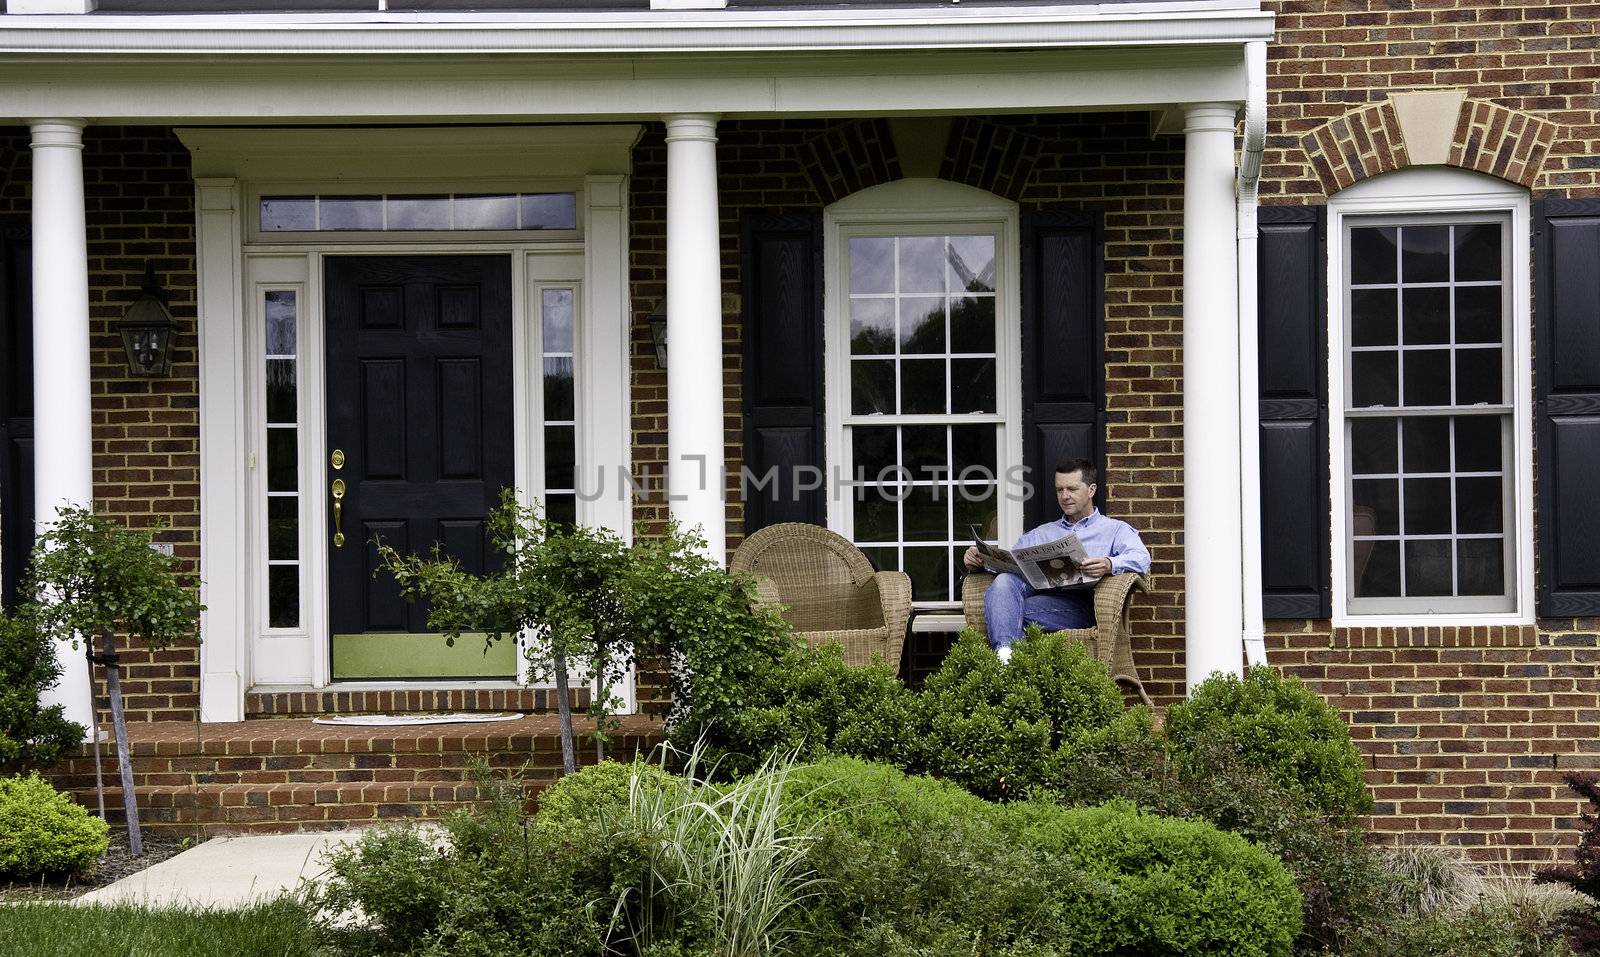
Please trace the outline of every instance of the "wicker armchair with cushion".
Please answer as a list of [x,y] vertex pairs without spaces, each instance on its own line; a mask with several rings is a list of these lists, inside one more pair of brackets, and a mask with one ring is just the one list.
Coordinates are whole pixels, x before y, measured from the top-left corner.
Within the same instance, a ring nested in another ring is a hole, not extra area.
[[[1146,577],[1129,572],[1105,577],[1096,586],[1094,592],[1096,628],[1067,629],[1062,633],[1085,643],[1092,654],[1106,666],[1114,680],[1131,686],[1146,705],[1153,704],[1138,675],[1132,653],[1129,610],[1135,593],[1149,588]],[[995,576],[975,571],[966,575],[963,584],[963,607],[966,626],[985,634],[984,594]]]
[[904,572],[875,571],[866,556],[848,540],[825,528],[804,523],[781,523],[756,531],[737,548],[730,562],[730,571],[754,574],[761,603],[776,605],[787,622],[812,648],[834,641],[842,646],[846,663],[860,666],[879,656],[893,669],[898,669],[912,606],[911,581]]

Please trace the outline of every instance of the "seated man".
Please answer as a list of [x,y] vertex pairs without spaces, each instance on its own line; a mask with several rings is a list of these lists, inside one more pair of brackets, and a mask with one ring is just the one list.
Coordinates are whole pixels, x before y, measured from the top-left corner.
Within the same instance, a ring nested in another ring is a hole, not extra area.
[[[1127,523],[1101,515],[1092,504],[1098,472],[1090,461],[1078,459],[1061,463],[1055,469],[1055,492],[1063,517],[1026,532],[1012,548],[1035,546],[1075,533],[1089,557],[1081,567],[1085,573],[1096,577],[1125,572],[1149,573],[1150,557],[1137,532]],[[1010,658],[1010,645],[1021,637],[1026,624],[1037,624],[1047,632],[1094,626],[1093,588],[1038,592],[1019,576],[1008,573],[998,575],[985,594],[985,616],[989,641],[1003,661]],[[967,550],[963,559],[968,569],[980,569],[984,563],[975,545]]]

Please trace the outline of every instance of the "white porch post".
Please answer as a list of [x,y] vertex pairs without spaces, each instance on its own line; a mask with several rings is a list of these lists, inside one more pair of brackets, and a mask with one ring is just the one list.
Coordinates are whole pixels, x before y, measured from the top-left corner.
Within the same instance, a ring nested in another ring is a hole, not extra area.
[[726,538],[723,421],[723,385],[719,223],[716,163],[716,115],[681,114],[666,116],[668,153],[667,193],[668,440],[667,489],[671,514],[686,528],[699,527],[706,538],[709,556],[720,562],[724,559]]
[[1242,669],[1242,549],[1239,320],[1238,309],[1234,151],[1236,105],[1196,104],[1185,108],[1184,264],[1183,283],[1184,495],[1186,679],[1189,690],[1215,672],[1238,675]]
[[[62,505],[93,507],[91,407],[87,259],[82,152],[85,121],[78,119],[42,119],[30,121],[33,172],[32,233],[35,523],[41,534],[52,522]],[[64,704],[67,719],[89,726],[92,692],[84,653],[61,643],[56,650],[64,672],[58,685],[45,694],[46,704]]]

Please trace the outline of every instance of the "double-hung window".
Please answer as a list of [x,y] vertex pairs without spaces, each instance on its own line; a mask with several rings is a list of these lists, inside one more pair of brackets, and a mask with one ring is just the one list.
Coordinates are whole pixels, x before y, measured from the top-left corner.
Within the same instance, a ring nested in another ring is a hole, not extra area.
[[1018,385],[1016,367],[1015,218],[1003,207],[997,216],[877,215],[853,222],[843,214],[835,221],[829,335],[830,466],[841,479],[831,505],[830,523],[861,547],[878,568],[904,570],[912,579],[914,601],[926,607],[960,602],[961,553],[971,544],[974,529],[990,539],[1016,534],[1004,490],[1007,471],[1020,458],[1012,428]]
[[1340,264],[1337,373],[1341,384],[1342,454],[1342,512],[1345,615],[1505,614],[1518,611],[1526,544],[1519,537],[1519,489],[1523,473],[1517,402],[1526,355],[1519,355],[1518,313],[1516,250],[1527,251],[1511,212],[1478,212],[1343,216],[1339,221]]

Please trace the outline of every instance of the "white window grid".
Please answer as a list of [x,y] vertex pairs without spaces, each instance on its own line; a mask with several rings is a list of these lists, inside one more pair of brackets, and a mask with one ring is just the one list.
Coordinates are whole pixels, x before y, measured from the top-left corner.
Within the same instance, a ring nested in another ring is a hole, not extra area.
[[[1510,436],[1512,421],[1509,327],[1513,310],[1509,297],[1509,223],[1497,217],[1352,219],[1345,222],[1344,325],[1348,344],[1353,323],[1351,293],[1364,290],[1393,291],[1396,295],[1396,333],[1393,345],[1345,346],[1344,374],[1347,501],[1354,503],[1355,480],[1395,480],[1398,533],[1358,534],[1351,528],[1348,542],[1397,542],[1400,549],[1399,595],[1391,597],[1357,597],[1352,561],[1350,588],[1352,611],[1432,606],[1445,602],[1469,608],[1485,600],[1502,603],[1513,596],[1516,565],[1509,525],[1513,520],[1513,483],[1504,465],[1512,459]],[[1451,399],[1458,398],[1456,353],[1469,350],[1500,351],[1500,402],[1465,405],[1406,405],[1405,396],[1406,352],[1447,351]],[[1406,282],[1402,269],[1403,235],[1407,226],[1450,226],[1448,276],[1446,281]],[[1502,266],[1499,280],[1456,280],[1454,229],[1458,226],[1494,224],[1500,228]],[[1353,257],[1349,252],[1353,230],[1376,226],[1395,226],[1396,281],[1392,283],[1352,283],[1349,278]],[[1413,541],[1450,541],[1451,595],[1410,596],[1404,543]],[[1460,565],[1456,543],[1471,540],[1500,540],[1504,591],[1499,596],[1460,595]],[[1456,288],[1498,288],[1501,292],[1500,336],[1496,342],[1458,343]],[[1500,423],[1500,471],[1456,470],[1456,419],[1467,416],[1495,417]],[[1407,479],[1447,479],[1450,490],[1449,512],[1451,533],[1412,533],[1405,528]],[[1403,429],[1406,419],[1443,418],[1449,419],[1448,471],[1406,471]],[[1444,289],[1449,310],[1448,335],[1444,342],[1412,344],[1405,343],[1405,291],[1412,289]],[[1498,478],[1501,486],[1501,529],[1498,533],[1459,532],[1458,479]],[[1395,419],[1397,472],[1354,473],[1354,445],[1351,424],[1360,419]],[[1353,355],[1361,353],[1390,353],[1396,356],[1395,405],[1353,406]]]
[[[287,446],[296,452],[296,462],[290,472],[295,488],[272,490],[270,480],[264,482],[266,519],[262,527],[271,530],[271,503],[275,500],[289,500],[297,503],[291,512],[299,516],[298,501],[300,497],[298,452],[299,444],[299,394],[298,327],[294,336],[295,352],[272,352],[271,324],[268,304],[275,300],[286,303],[296,327],[299,321],[299,291],[292,289],[266,289],[261,291],[263,352],[261,401],[263,409],[267,408],[269,372],[275,362],[286,362],[294,377],[295,386],[291,397],[295,411],[293,419],[287,422],[272,422],[267,414],[262,416],[265,426],[264,445],[266,475],[271,475],[275,464],[272,459],[276,445],[272,440],[273,433],[288,434]],[[262,610],[266,620],[262,624],[268,629],[298,629],[302,622],[303,583],[301,579],[302,559],[298,516],[295,522],[295,558],[272,558],[270,545],[264,550],[267,582],[266,601]],[[273,568],[293,568],[296,584],[292,607],[274,608]]]
[[[577,413],[576,381],[577,367],[575,347],[577,334],[575,323],[578,315],[577,289],[570,285],[552,285],[538,287],[540,302],[540,351],[541,357],[539,391],[545,396],[546,363],[550,360],[567,360],[575,375],[568,387],[570,393],[567,397],[575,417]],[[551,418],[547,406],[542,406],[544,415],[541,421],[541,452],[540,459],[547,516],[551,498],[572,499],[574,508],[578,488],[571,486],[550,484],[551,472],[549,468],[548,443],[546,439],[552,429],[563,429],[571,434],[575,454],[577,437],[577,418]],[[574,349],[564,350],[547,348],[545,331],[552,293],[567,296],[574,325],[571,333]],[[576,460],[574,477],[576,481]]]
[[[952,351],[951,308],[960,299],[988,299],[994,302],[995,342],[999,341],[1002,325],[994,281],[988,293],[950,290],[948,262],[941,264],[945,351],[930,353],[905,353],[900,328],[903,299],[934,299],[933,292],[903,292],[900,273],[900,244],[903,239],[938,236],[948,252],[952,236],[990,235],[996,245],[993,269],[1000,261],[1001,233],[988,231],[927,233],[910,231],[876,238],[890,238],[894,243],[894,276],[892,292],[848,293],[845,305],[864,300],[892,301],[894,321],[893,352],[858,356],[845,344],[851,381],[846,384],[844,399],[847,411],[843,417],[846,508],[853,515],[858,494],[888,494],[897,499],[895,511],[897,541],[854,539],[855,545],[870,552],[893,554],[897,569],[905,569],[907,551],[941,551],[946,572],[944,598],[918,600],[919,606],[944,606],[959,600],[956,547],[964,550],[970,543],[963,529],[956,528],[955,505],[966,489],[985,488],[993,492],[990,500],[998,508],[998,476],[988,480],[963,480],[959,474],[941,479],[895,479],[884,481],[855,474],[853,431],[856,426],[895,427],[895,462],[905,468],[904,431],[905,426],[945,426],[945,463],[954,464],[954,439],[950,426],[991,424],[994,430],[996,468],[1002,468],[999,451],[1003,442],[1004,417],[998,411],[1002,387],[997,350],[978,352]],[[899,413],[902,399],[902,363],[902,359],[943,359],[945,410],[955,405],[953,361],[962,359],[989,360],[995,363],[995,412]],[[892,362],[895,413],[857,413],[853,406],[853,378],[857,363]],[[934,488],[945,509],[946,538],[907,541],[904,501],[917,488]],[[847,240],[843,276],[851,275]]]
[[[417,194],[392,193],[350,194],[290,194],[262,196],[257,204],[257,227],[264,235],[285,232],[391,232],[390,220],[393,203],[441,203],[448,214],[448,224],[430,227],[396,225],[393,229],[400,231],[488,231],[500,230],[529,231],[576,230],[576,193],[530,193],[508,192],[504,193],[439,193]],[[379,221],[373,225],[357,227],[324,225],[323,206],[326,201],[346,202],[363,200],[375,203]],[[532,197],[554,197],[567,199],[572,203],[574,220],[569,224],[549,225],[525,221],[523,200]],[[514,210],[515,224],[506,226],[485,226],[466,221],[463,209],[473,201],[509,199]],[[310,202],[313,210],[313,222],[309,229],[277,226],[268,223],[268,204],[274,202]]]

